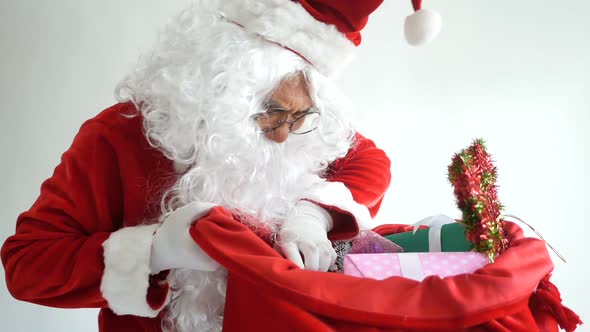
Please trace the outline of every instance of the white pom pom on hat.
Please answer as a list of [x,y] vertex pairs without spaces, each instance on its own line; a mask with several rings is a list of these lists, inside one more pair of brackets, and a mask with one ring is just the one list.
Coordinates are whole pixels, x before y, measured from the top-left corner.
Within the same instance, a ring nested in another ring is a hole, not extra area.
[[422,9],[422,0],[412,0],[412,4],[415,12],[406,18],[404,26],[404,32],[406,40],[411,46],[418,46],[426,44],[434,40],[441,30],[442,22],[441,15],[434,11],[426,9]]

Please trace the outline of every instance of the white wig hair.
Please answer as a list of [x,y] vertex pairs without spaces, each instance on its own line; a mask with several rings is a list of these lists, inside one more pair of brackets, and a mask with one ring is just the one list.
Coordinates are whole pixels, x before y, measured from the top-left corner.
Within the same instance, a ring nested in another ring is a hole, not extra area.
[[[144,117],[145,132],[150,144],[183,169],[177,181],[162,198],[162,221],[175,209],[193,201],[212,202],[225,207],[248,220],[255,220],[274,231],[295,203],[314,182],[323,181],[322,176],[331,162],[347,153],[353,142],[354,132],[342,114],[346,104],[327,78],[296,54],[247,31],[219,16],[220,0],[199,0],[172,20],[162,34],[160,41],[152,53],[141,59],[139,66],[121,82],[117,89],[119,101],[132,101]],[[225,286],[225,277],[212,278],[218,274],[177,270],[171,273],[172,300],[164,329],[168,331],[207,331],[220,329],[220,324],[216,317],[222,317]],[[303,73],[308,84],[310,96],[321,115],[318,129],[302,136],[291,135],[287,141],[281,144],[271,141],[262,134],[252,116],[263,111],[263,104],[284,79]],[[209,291],[202,291],[206,280]]]

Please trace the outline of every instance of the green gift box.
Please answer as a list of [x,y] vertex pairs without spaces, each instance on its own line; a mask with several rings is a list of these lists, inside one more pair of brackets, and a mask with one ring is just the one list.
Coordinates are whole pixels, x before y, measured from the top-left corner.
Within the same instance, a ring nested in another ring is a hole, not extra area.
[[473,249],[472,243],[466,239],[465,228],[462,223],[453,222],[453,223],[416,230],[415,234],[413,231],[394,234],[384,236],[389,240],[404,248],[405,252],[422,252],[439,251],[438,248],[430,248],[430,244],[434,242],[434,247],[439,246],[441,252],[467,252]]

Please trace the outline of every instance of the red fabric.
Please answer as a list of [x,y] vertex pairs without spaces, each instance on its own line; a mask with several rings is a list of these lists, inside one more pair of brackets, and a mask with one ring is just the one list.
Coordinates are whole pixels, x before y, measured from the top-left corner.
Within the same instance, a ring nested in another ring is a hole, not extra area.
[[[132,104],[117,104],[82,125],[70,148],[63,155],[51,178],[43,183],[39,197],[30,209],[19,216],[16,225],[16,233],[5,241],[2,247],[1,255],[5,270],[8,290],[17,299],[43,305],[62,308],[102,308],[99,318],[100,331],[115,331],[120,321],[131,322],[130,316],[116,320],[99,290],[104,269],[103,242],[108,239],[111,233],[123,227],[131,227],[157,217],[160,213],[159,200],[163,189],[173,183],[175,175],[170,161],[148,145],[142,130],[142,117],[123,117],[135,113]],[[146,301],[154,309],[161,307],[167,297],[168,285],[164,282],[165,274],[150,277]]]
[[297,0],[315,19],[324,23],[336,26],[339,31],[346,35],[347,38],[357,46],[361,43],[361,36],[360,32],[364,27],[368,20],[368,16],[380,6],[383,0],[344,1],[340,0]]
[[[473,273],[442,279],[433,275],[422,282],[396,277],[380,281],[353,277],[334,273],[325,273],[302,270],[283,258],[244,226],[234,221],[229,213],[218,206],[192,227],[191,234],[195,240],[206,252],[229,270],[229,276],[224,325],[224,331],[256,330],[261,331],[437,331],[537,331],[536,322],[528,306],[529,298],[539,283],[553,268],[543,241],[523,237],[522,230],[514,224],[507,223],[506,230],[512,240],[510,249],[497,258],[496,262]],[[406,231],[407,225],[390,225],[376,230]]]
[[391,178],[390,167],[391,163],[389,159],[382,150],[377,147],[373,141],[357,133],[354,146],[344,158],[335,161],[330,167],[327,173],[327,180],[334,182],[343,182],[351,192],[353,197],[356,202],[365,206],[369,209],[370,214],[373,218],[378,211],[382,202],[384,195],[390,184]]
[[[537,289],[530,299],[529,304],[537,319],[538,322],[546,324],[553,329],[548,328],[546,331],[557,331],[557,323],[560,327],[568,332],[574,331],[577,327],[577,325],[582,324],[579,316],[570,309],[562,305],[562,300],[559,292],[556,286],[549,281],[549,275],[547,275],[540,283]],[[548,320],[551,325],[547,324]]]
[[412,3],[414,11],[418,11],[421,10],[422,0],[412,0]]
[[[142,118],[131,103],[113,105],[84,124],[51,177],[43,183],[39,197],[30,209],[19,216],[16,225],[16,233],[5,241],[0,252],[5,271],[8,290],[17,299],[43,305],[62,308],[101,308],[99,319],[100,331],[159,331],[160,320],[133,316],[118,316],[111,311],[100,290],[101,279],[104,272],[103,243],[114,232],[124,227],[132,227],[159,216],[161,195],[176,179],[172,163],[158,151],[150,147],[143,132]],[[165,274],[151,277],[146,301],[152,309],[162,308],[169,287],[163,280]],[[330,181],[354,182],[354,186],[362,186],[362,181],[349,172],[348,167],[360,167],[361,161],[341,161],[337,170],[333,170],[326,178]],[[376,212],[384,192],[376,192],[378,186],[371,184],[367,192],[357,188],[358,197]],[[331,235],[337,237],[347,232],[349,236],[354,236],[356,227],[348,217],[341,215],[335,218],[335,228]],[[378,155],[373,143],[358,136],[359,144],[347,159],[366,156],[362,149],[371,149],[371,156]],[[382,169],[365,168],[365,173],[384,173],[383,178],[389,178],[389,166]],[[381,159],[389,161],[380,149]]]
[[165,304],[169,290],[169,286],[167,282],[167,278],[169,274],[170,270],[165,270],[155,275],[151,275],[149,281],[149,285],[148,292],[146,298],[148,304],[152,310],[157,310],[161,308]]

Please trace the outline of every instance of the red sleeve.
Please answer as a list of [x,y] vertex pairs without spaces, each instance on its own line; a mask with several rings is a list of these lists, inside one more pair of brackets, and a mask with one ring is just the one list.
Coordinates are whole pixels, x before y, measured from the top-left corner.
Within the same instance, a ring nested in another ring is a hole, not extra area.
[[327,180],[333,182],[342,182],[350,191],[355,201],[367,207],[369,210],[371,217],[375,217],[379,209],[385,193],[391,182],[390,161],[384,151],[378,148],[372,140],[368,139],[357,133],[355,138],[355,142],[352,148],[344,158],[337,160],[332,164],[328,173]]
[[[117,278],[106,270],[120,269],[123,264],[128,275],[133,275],[135,270],[143,268],[135,261],[128,261],[124,264],[106,261],[105,244],[111,242],[110,250],[112,254],[125,257],[116,246],[116,239],[151,239],[153,231],[148,226],[128,227],[124,235],[117,231],[122,227],[123,209],[122,187],[117,157],[112,146],[109,129],[99,122],[91,120],[81,128],[69,150],[63,154],[61,162],[52,176],[42,184],[40,196],[29,211],[23,213],[18,217],[15,235],[8,238],[2,247],[1,256],[5,270],[8,289],[15,298],[38,304],[63,308],[85,308],[112,307],[108,294],[114,293],[108,283],[116,282]],[[165,301],[167,290],[162,292],[163,285],[151,279],[152,291],[148,292],[150,282],[148,274],[140,281],[147,286],[138,292],[143,295],[144,306],[156,307]],[[129,245],[143,247],[141,255],[148,254],[148,263],[151,244],[148,240],[148,244],[134,243]],[[130,291],[125,289],[122,293]],[[124,289],[123,285],[117,286]]]
[[325,182],[313,186],[304,198],[317,204],[328,210],[334,222],[334,226],[328,235],[331,240],[340,240],[352,238],[358,234],[359,228],[372,228],[372,219],[376,214],[391,180],[390,161],[382,149],[377,148],[374,142],[357,133],[352,147],[345,157],[335,161],[328,170]]

